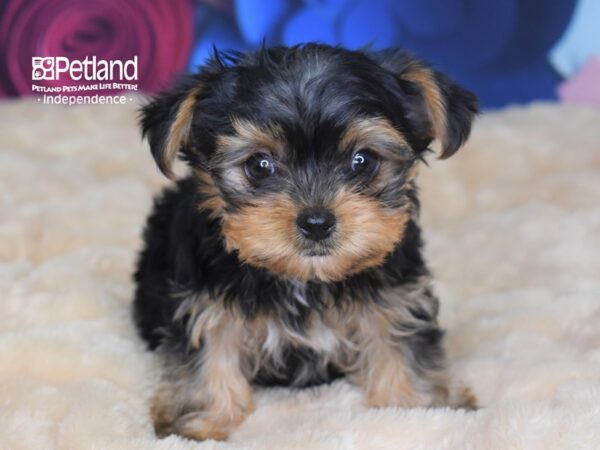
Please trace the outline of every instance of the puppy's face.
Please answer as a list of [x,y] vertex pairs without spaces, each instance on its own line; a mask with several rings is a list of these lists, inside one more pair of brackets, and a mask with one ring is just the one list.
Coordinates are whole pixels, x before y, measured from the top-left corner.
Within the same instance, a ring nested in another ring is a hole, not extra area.
[[218,55],[199,73],[174,90],[162,95],[144,109],[142,124],[159,167],[170,176],[172,161],[178,154],[187,161],[199,182],[198,206],[220,220],[225,248],[236,253],[241,261],[282,275],[304,280],[336,281],[381,263],[402,239],[405,227],[417,208],[413,180],[418,162],[431,141],[439,137],[443,146],[442,158],[452,155],[467,137],[476,108],[473,96],[402,52],[386,51],[370,55],[322,46],[311,45],[297,48],[277,48],[244,55]]

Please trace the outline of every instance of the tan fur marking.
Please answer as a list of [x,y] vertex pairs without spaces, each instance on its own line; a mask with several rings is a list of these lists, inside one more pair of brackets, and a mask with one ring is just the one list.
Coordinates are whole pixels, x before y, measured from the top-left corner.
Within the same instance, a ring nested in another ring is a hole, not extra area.
[[290,198],[282,194],[271,196],[254,204],[242,207],[237,213],[223,216],[223,231],[226,241],[226,249],[237,250],[241,260],[258,267],[264,267],[273,271],[303,280],[314,278],[324,281],[341,280],[347,276],[383,262],[386,256],[401,239],[410,216],[409,211],[387,209],[381,206],[377,201],[344,189],[334,200],[330,206],[336,215],[338,223],[335,248],[330,255],[318,257],[310,257],[301,255],[300,240],[295,227],[298,208]]
[[221,216],[226,206],[225,202],[221,196],[221,193],[215,184],[213,179],[209,173],[203,170],[196,170],[196,175],[200,182],[199,191],[203,199],[198,208],[204,209],[210,212],[211,217],[216,218]]
[[402,74],[404,78],[419,85],[423,91],[434,129],[435,136],[441,140],[445,140],[446,124],[446,106],[433,74],[431,70],[420,66],[414,66]]
[[182,145],[187,141],[193,117],[193,114],[197,99],[202,89],[201,84],[192,89],[185,99],[182,101],[175,118],[170,128],[162,154],[162,164],[165,169],[166,173],[169,178],[174,178],[171,168],[174,160]]
[[416,179],[417,176],[419,171],[419,167],[418,165],[414,165],[409,171],[406,178],[406,182],[408,183]]
[[345,131],[340,141],[340,149],[344,151],[354,145],[357,149],[364,148],[370,148],[377,151],[390,158],[398,158],[399,152],[391,152],[389,149],[390,145],[402,148],[408,148],[409,146],[404,136],[397,130],[393,126],[387,119],[374,117],[376,118],[358,119],[351,123]]
[[433,134],[432,138],[438,138],[445,147],[447,135],[446,105],[433,74],[431,70],[415,63],[408,68],[402,75],[402,77],[419,85],[423,92],[433,128]]
[[282,131],[276,126],[272,126],[264,129],[249,121],[235,118],[231,121],[236,134],[230,135],[222,135],[217,138],[217,151],[224,152],[224,151],[233,150],[239,151],[248,148],[252,151],[263,149],[275,154],[280,154],[283,152]]
[[333,206],[339,225],[339,232],[340,250],[334,253],[340,270],[351,274],[359,272],[371,266],[380,264],[394,247],[403,237],[405,227],[410,217],[409,213],[403,209],[387,209],[383,207],[375,200],[348,190],[343,190],[334,201]]

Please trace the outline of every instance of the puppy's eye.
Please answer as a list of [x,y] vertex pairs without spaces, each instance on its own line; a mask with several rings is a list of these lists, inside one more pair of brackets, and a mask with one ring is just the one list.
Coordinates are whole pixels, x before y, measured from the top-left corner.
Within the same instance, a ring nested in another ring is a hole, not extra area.
[[380,161],[378,156],[372,151],[368,149],[363,149],[354,154],[351,163],[351,168],[353,172],[368,175],[375,173],[379,166]]
[[259,181],[268,177],[274,174],[275,170],[274,162],[270,155],[263,153],[256,153],[249,158],[245,163],[244,168],[247,177],[254,181]]

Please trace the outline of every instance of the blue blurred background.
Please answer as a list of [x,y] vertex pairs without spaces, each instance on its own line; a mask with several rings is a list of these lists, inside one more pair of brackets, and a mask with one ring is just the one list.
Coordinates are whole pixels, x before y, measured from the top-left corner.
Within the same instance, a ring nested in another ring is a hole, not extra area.
[[[214,0],[200,2],[195,9],[196,41],[188,67],[189,71],[205,60],[214,43],[218,48],[251,49],[259,45],[264,37],[268,44],[294,44],[309,41],[316,41],[356,48],[369,44],[376,48],[399,46],[411,51],[477,93],[484,108],[496,108],[515,103],[525,103],[537,99],[554,99],[560,82],[579,67],[561,68],[561,59],[567,59],[573,47],[555,50],[557,45],[572,24],[578,0],[353,0]],[[550,56],[553,48],[555,53],[554,62]]]

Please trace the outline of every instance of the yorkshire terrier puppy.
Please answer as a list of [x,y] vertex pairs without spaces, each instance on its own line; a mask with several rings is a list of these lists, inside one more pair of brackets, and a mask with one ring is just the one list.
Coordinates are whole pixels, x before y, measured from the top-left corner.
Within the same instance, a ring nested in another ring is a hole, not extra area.
[[441,159],[452,156],[467,139],[477,107],[474,95],[401,50],[353,51],[322,45],[310,44],[288,48],[278,47],[247,53],[216,53],[204,68],[142,108],[141,126],[160,170],[172,178],[172,164],[178,156],[189,165],[189,174],[158,196],[144,232],[145,244],[137,266],[134,317],[141,336],[158,355],[164,370],[151,407],[157,435],[174,433],[195,439],[224,439],[253,409],[253,385],[310,386],[344,376],[363,388],[367,405],[378,407],[475,406],[468,389],[456,388],[447,371],[438,318],[438,301],[430,286],[430,276],[423,257],[415,176],[431,141],[441,141]]

